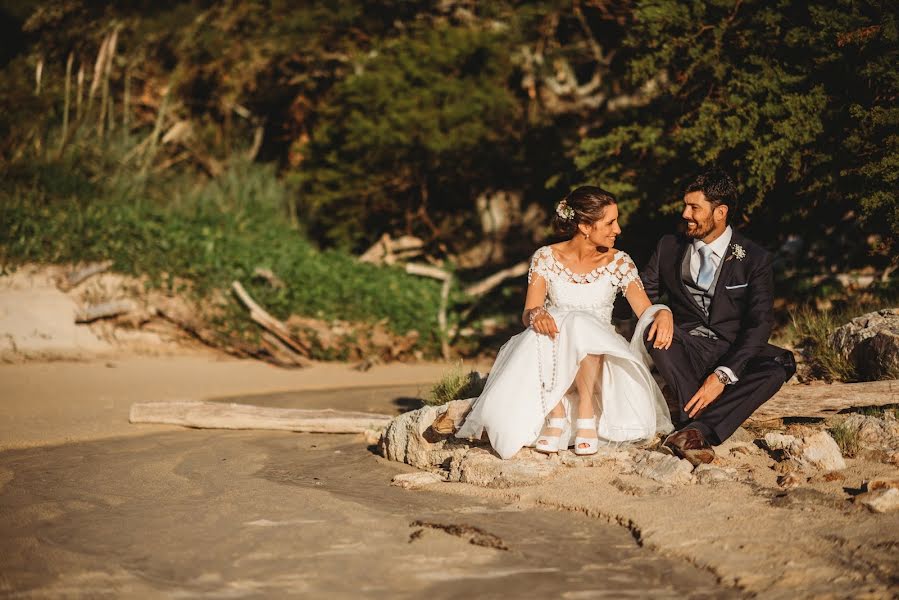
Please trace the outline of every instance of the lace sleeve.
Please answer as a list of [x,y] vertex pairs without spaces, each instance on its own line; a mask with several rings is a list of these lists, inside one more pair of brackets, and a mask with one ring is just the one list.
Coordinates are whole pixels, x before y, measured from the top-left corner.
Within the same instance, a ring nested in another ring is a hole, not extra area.
[[638,269],[630,257],[630,256],[623,252],[620,257],[615,262],[615,267],[612,273],[615,284],[622,295],[625,295],[630,285],[634,283],[643,289],[643,284],[639,277]]
[[547,251],[550,249],[542,247],[534,253],[532,258],[528,272],[528,284],[531,284],[535,276],[539,276],[547,281],[549,270]]

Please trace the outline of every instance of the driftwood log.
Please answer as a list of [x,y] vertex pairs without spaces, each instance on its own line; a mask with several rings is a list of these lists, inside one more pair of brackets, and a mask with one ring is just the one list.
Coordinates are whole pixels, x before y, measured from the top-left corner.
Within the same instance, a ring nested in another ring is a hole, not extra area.
[[60,290],[65,292],[70,290],[89,278],[100,273],[104,272],[110,268],[113,264],[113,260],[108,260],[100,262],[88,264],[77,270],[69,272],[63,280],[59,282],[58,286]]
[[131,312],[135,307],[134,303],[129,300],[115,300],[88,306],[78,312],[75,317],[75,323],[89,323],[102,318],[108,318],[113,317]]
[[441,339],[441,347],[442,357],[446,360],[450,358],[449,338],[447,314],[449,300],[449,296],[453,282],[453,274],[433,266],[414,263],[408,263],[405,267],[406,272],[413,275],[428,277],[442,281],[440,302],[437,315],[438,323]]
[[310,356],[310,348],[292,335],[288,327],[282,322],[274,317],[255,302],[238,281],[232,281],[232,288],[239,299],[250,311],[250,316],[252,320],[276,337],[298,355],[305,357]]
[[266,331],[261,334],[262,345],[273,358],[279,366],[291,367],[296,366],[304,367],[313,364],[310,360],[295,352],[286,344],[276,336]]
[[480,281],[465,288],[465,293],[470,296],[479,297],[484,295],[503,283],[506,279],[523,276],[527,273],[530,265],[529,261],[524,261],[494,273]]
[[846,409],[874,406],[886,406],[899,403],[899,380],[880,381],[856,383],[844,383],[784,386],[774,397],[760,407],[750,418],[751,422],[759,423],[788,418],[826,418]]
[[281,430],[314,433],[363,433],[368,430],[377,430],[385,427],[392,419],[391,415],[348,411],[274,408],[240,404],[192,401],[135,403],[131,407],[129,421],[135,423],[168,424],[207,429],[244,429]]

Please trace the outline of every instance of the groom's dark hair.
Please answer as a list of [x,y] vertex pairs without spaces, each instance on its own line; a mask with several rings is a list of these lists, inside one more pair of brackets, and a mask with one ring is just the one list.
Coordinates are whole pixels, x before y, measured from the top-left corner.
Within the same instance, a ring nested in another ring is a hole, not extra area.
[[699,174],[694,181],[687,186],[685,193],[700,191],[714,206],[725,205],[728,209],[728,222],[736,212],[737,206],[737,190],[734,181],[722,168],[714,167]]

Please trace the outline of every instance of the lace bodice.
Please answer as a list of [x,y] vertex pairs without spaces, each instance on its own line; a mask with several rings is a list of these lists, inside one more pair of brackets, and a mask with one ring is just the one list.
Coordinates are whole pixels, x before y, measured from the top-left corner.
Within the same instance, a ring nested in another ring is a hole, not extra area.
[[543,246],[537,250],[533,256],[528,274],[529,285],[537,276],[543,278],[547,285],[547,295],[545,305],[565,310],[587,310],[595,313],[604,321],[611,321],[613,303],[618,292],[625,293],[632,282],[642,287],[637,268],[627,253],[620,251],[616,252],[610,263],[597,268],[586,274],[574,273],[557,260],[550,246]]

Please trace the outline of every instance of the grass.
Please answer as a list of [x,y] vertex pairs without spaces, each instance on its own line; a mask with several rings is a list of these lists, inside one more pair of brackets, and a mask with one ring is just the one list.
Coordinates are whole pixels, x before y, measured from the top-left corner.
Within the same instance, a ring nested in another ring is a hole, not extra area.
[[843,456],[851,458],[857,456],[861,446],[858,428],[853,427],[844,421],[834,425],[829,428],[830,433],[840,449]]
[[867,407],[864,407],[856,411],[860,414],[870,417],[899,420],[899,407],[891,406],[871,406]]
[[790,312],[790,321],[781,336],[786,343],[803,350],[812,376],[819,379],[850,382],[877,379],[890,379],[899,378],[899,373],[887,370],[864,373],[853,362],[830,343],[829,338],[831,334],[854,318],[869,312],[899,305],[895,290],[871,291],[868,298],[840,304],[831,309],[819,310],[809,306],[803,306]]
[[[389,330],[401,335],[414,328],[421,334],[418,348],[433,356],[439,351],[436,322],[440,286],[432,280],[411,276],[398,268],[359,263],[354,256],[336,250],[318,251],[289,219],[287,205],[295,199],[269,166],[234,162],[225,173],[214,179],[205,179],[192,172],[148,175],[114,164],[124,148],[110,148],[105,154],[76,147],[60,160],[30,160],[0,167],[5,184],[0,192],[0,270],[7,271],[24,262],[60,264],[111,259],[117,272],[148,277],[149,285],[195,296],[200,299],[227,299],[219,314],[207,316],[223,334],[252,339],[257,331],[229,291],[230,282],[239,279],[255,299],[281,320],[293,314],[322,319],[372,323],[384,320]],[[278,290],[251,276],[258,266],[270,269],[287,284]],[[178,290],[179,281],[188,282]]]
[[473,377],[473,372],[466,372],[459,363],[443,376],[431,389],[424,399],[426,405],[438,406],[454,400],[469,398],[479,395],[484,385],[483,380]]
[[828,380],[847,381],[858,381],[858,374],[855,366],[830,343],[828,338],[834,331],[848,321],[840,314],[829,311],[818,311],[808,307],[803,307],[791,313],[791,319],[790,328],[795,344],[799,346],[804,346],[807,352],[812,373],[816,377]]

